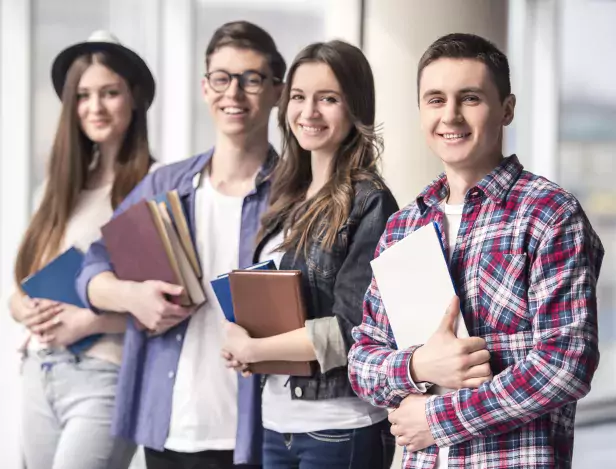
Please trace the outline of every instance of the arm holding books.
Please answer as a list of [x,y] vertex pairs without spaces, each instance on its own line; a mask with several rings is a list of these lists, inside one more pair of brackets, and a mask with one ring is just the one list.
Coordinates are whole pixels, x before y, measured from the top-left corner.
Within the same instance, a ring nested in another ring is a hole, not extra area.
[[222,356],[227,361],[227,365],[239,371],[245,370],[247,365],[254,363],[284,359],[290,361],[314,361],[316,357],[314,346],[305,327],[286,333],[266,338],[251,338],[247,331],[236,323],[226,322],[226,340],[223,346]]
[[99,274],[91,279],[88,286],[88,295],[92,303],[99,309],[121,313],[130,313],[147,329],[157,334],[163,333],[188,317],[193,312],[192,308],[183,307],[170,302],[165,295],[178,296],[182,291],[182,287],[159,281],[131,282],[118,279],[113,272],[107,271]]
[[37,335],[40,342],[54,346],[69,346],[88,336],[106,333],[123,333],[126,328],[126,317],[112,313],[105,313],[98,315],[87,309],[68,304],[45,299],[33,299],[19,292],[15,292],[10,299],[10,308],[13,318],[22,324],[32,333]]
[[[97,313],[104,311],[132,314],[141,325],[155,333],[162,333],[188,317],[192,312],[192,308],[187,308],[174,304],[167,299],[166,295],[176,295],[182,293],[182,287],[158,281],[135,282],[119,280],[115,275],[103,239],[99,240],[93,243],[85,256],[83,267],[77,278],[76,284],[78,293],[83,302],[93,311]],[[114,218],[141,200],[154,197],[157,193],[156,182],[156,172],[149,175],[127,196],[114,213]]]
[[466,387],[438,396],[410,396],[389,417],[396,425],[400,444],[408,445],[408,450],[415,451],[435,443],[442,447],[459,444],[473,439],[506,433],[558,408],[577,401],[588,393],[591,380],[598,363],[596,284],[603,256],[603,250],[587,223],[585,216],[581,211],[572,210],[560,220],[550,226],[538,247],[529,273],[529,313],[532,318],[533,345],[526,357],[475,389]]

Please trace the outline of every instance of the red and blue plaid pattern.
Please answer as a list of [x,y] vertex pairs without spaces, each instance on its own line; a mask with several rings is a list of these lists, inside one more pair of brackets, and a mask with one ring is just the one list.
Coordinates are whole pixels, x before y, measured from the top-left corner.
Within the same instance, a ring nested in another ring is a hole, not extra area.
[[[450,267],[469,334],[485,338],[489,349],[494,379],[477,389],[463,389],[441,396],[430,396],[426,408],[428,422],[438,445],[450,447],[448,468],[571,468],[576,402],[587,394],[598,360],[596,284],[603,258],[603,248],[579,203],[573,196],[549,181],[523,170],[516,156],[511,156],[466,194],[464,211]],[[363,323],[353,330],[355,343],[349,354],[349,373],[352,386],[359,396],[377,406],[395,408],[405,396],[418,392],[410,380],[408,366],[416,346],[402,351],[397,348],[374,277],[365,297]],[[444,174],[425,189],[416,201],[391,217],[377,248],[377,255],[421,226],[435,220],[442,228],[443,213],[440,206],[449,190]],[[405,450],[403,468],[434,468],[438,449],[434,446],[414,453]]]

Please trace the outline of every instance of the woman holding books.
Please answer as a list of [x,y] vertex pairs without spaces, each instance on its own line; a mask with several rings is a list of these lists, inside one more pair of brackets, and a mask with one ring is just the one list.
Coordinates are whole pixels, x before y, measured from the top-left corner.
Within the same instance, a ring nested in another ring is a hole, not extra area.
[[[63,104],[45,182],[36,211],[24,236],[15,264],[15,277],[18,284],[59,256],[75,248],[83,251],[100,236],[100,227],[111,218],[113,210],[155,165],[150,153],[147,134],[146,113],[154,97],[155,82],[146,64],[136,53],[121,45],[111,34],[101,31],[94,34],[86,41],[67,48],[56,57],[52,67],[53,85]],[[133,444],[110,437],[110,427],[127,316],[110,313],[96,314],[80,306],[26,296],[21,288],[10,299],[10,310],[13,318],[28,329],[29,337],[24,349],[23,374],[23,447],[27,469],[80,469],[127,468],[136,449]],[[75,266],[63,256],[55,265],[60,265],[67,278],[52,278],[55,287],[74,292]]]
[[300,52],[291,66],[280,103],[279,124],[284,135],[283,150],[284,158],[275,173],[270,206],[264,217],[254,261],[272,259],[280,270],[300,270],[307,312],[305,326],[294,331],[264,339],[253,339],[238,324],[228,323],[223,353],[229,367],[249,371],[252,363],[268,361],[317,361],[310,377],[268,375],[263,391],[264,469],[358,468],[390,468],[395,444],[389,430],[386,411],[363,403],[354,394],[347,378],[347,353],[352,343],[351,330],[362,322],[362,300],[371,279],[370,261],[388,219],[398,208],[394,198],[380,176],[377,167],[380,145],[375,126],[375,89],[370,65],[359,49],[340,40],[310,45]]

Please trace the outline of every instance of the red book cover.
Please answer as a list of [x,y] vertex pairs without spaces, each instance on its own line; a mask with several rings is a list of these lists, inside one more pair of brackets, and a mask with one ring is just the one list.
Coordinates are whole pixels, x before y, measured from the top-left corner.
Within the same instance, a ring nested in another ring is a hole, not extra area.
[[[175,260],[170,253],[170,247],[163,231],[162,221],[156,218],[158,214],[156,206],[143,199],[110,221],[101,228],[102,234],[115,273],[118,279],[142,282],[148,280],[158,280],[177,285],[183,284],[176,266],[173,265]],[[181,299],[180,304],[186,304],[190,303],[184,292]]]

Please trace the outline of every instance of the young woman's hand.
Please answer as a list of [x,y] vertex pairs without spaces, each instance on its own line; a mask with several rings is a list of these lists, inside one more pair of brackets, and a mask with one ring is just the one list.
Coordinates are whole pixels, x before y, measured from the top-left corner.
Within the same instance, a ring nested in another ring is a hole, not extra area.
[[249,363],[251,363],[251,347],[254,341],[245,329],[235,323],[225,322],[225,340],[223,344],[221,355],[226,362],[226,366],[242,373],[243,376],[248,376],[251,374],[249,368]]
[[231,368],[240,373],[244,377],[248,377],[252,375],[252,373],[249,368],[249,364],[242,363],[235,358],[232,354],[222,349],[221,354],[227,368]]
[[98,318],[92,311],[69,304],[60,304],[61,311],[52,319],[36,327],[33,332],[37,334],[41,343],[55,347],[65,347],[77,342],[82,339],[98,332],[96,326]]
[[10,300],[10,311],[13,318],[33,332],[42,324],[46,323],[55,318],[61,312],[61,305],[57,302],[45,299],[32,299],[16,291],[12,296]]

